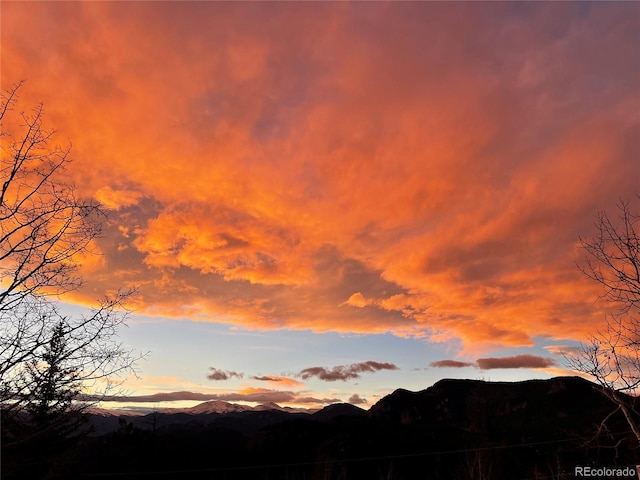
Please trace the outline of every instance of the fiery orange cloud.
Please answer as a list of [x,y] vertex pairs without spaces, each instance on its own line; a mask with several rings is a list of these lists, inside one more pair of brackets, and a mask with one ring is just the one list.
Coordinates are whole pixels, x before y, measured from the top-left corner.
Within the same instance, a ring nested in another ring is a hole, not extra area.
[[141,196],[140,192],[128,190],[115,190],[109,186],[104,186],[95,191],[94,196],[96,200],[107,209],[115,210],[138,203]]
[[201,2],[192,4],[90,3],[79,5],[11,2],[3,6],[2,87],[26,77],[21,102],[44,101],[48,122],[73,143],[74,162],[68,172],[84,195],[95,197],[112,211],[97,247],[104,254],[100,268],[87,264],[85,286],[74,299],[83,303],[122,286],[139,286],[135,307],[145,313],[227,322],[250,328],[288,328],[421,336],[434,341],[459,339],[467,355],[500,346],[532,346],[537,335],[581,339],[602,321],[605,307],[592,303],[599,291],[576,272],[578,237],[591,235],[593,214],[637,190],[639,119],[636,4],[594,5],[576,17],[578,5],[442,4],[292,4],[238,5]]

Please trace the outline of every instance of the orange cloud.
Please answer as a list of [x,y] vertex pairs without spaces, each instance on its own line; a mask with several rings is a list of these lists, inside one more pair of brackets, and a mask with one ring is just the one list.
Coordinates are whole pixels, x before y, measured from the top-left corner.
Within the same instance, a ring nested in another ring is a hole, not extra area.
[[269,375],[267,376],[255,376],[249,377],[252,379],[265,382],[273,383],[277,383],[277,385],[290,388],[299,388],[304,387],[304,383],[299,381],[292,378],[276,375]]
[[356,307],[363,307],[369,305],[369,303],[360,292],[356,292],[348,298],[344,305],[348,305]]
[[100,188],[95,192],[94,197],[102,204],[104,208],[111,210],[117,210],[124,206],[130,206],[137,203],[141,197],[141,193],[129,190],[115,190],[109,186],[105,186]]
[[86,267],[84,288],[73,297],[83,303],[126,284],[140,286],[136,307],[146,313],[234,323],[249,328],[291,328],[421,336],[434,341],[460,339],[467,355],[499,347],[532,345],[540,333],[555,338],[582,338],[602,320],[604,307],[592,304],[598,289],[576,273],[576,239],[590,234],[595,211],[612,206],[620,196],[631,198],[637,187],[638,117],[638,67],[635,58],[636,4],[599,5],[575,16],[575,5],[534,5],[525,10],[508,4],[475,4],[462,10],[456,4],[284,4],[272,5],[92,3],[78,5],[11,2],[3,6],[3,86],[26,77],[22,102],[44,101],[49,123],[73,142],[74,162],[68,172],[84,195],[95,197],[113,211],[97,245],[104,257],[103,267]]

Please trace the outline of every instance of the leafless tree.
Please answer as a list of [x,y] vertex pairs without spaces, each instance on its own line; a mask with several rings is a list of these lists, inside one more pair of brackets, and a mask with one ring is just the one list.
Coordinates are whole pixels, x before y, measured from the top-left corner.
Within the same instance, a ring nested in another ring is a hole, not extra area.
[[[118,383],[113,380],[116,374],[133,371],[135,361],[139,358],[121,344],[118,338],[118,328],[124,324],[126,316],[121,310],[121,305],[130,293],[126,291],[113,298],[105,298],[98,307],[92,309],[85,315],[74,317],[62,315],[55,304],[46,299],[35,297],[25,300],[12,312],[0,315],[0,396],[5,412],[28,408],[46,401],[41,407],[46,411],[62,401],[63,393],[73,384],[73,391],[79,393],[81,389],[88,393],[84,398],[98,398],[108,393]],[[65,350],[52,357],[52,345],[56,342],[62,343]],[[53,388],[60,394],[54,399],[41,394],[48,388]],[[62,369],[67,375],[50,376],[50,366]]]
[[63,316],[55,302],[58,296],[80,288],[79,263],[84,256],[96,253],[92,249],[93,241],[100,235],[104,212],[95,200],[80,198],[73,184],[65,179],[65,168],[69,161],[70,147],[62,148],[51,144],[54,132],[43,127],[43,108],[41,104],[29,113],[17,112],[18,94],[22,83],[0,94],[0,403],[4,412],[19,411],[45,412],[62,405],[69,407],[73,398],[82,390],[90,389],[92,394],[106,393],[114,374],[132,371],[136,357],[118,341],[117,332],[127,317],[121,306],[133,291],[120,292],[99,302],[98,306],[80,317]]
[[585,261],[577,266],[585,276],[601,284],[604,290],[601,298],[611,303],[612,311],[607,317],[604,328],[592,334],[587,343],[582,345],[577,355],[566,357],[570,366],[579,371],[590,375],[602,388],[602,392],[614,402],[617,411],[621,411],[640,444],[640,407],[637,396],[640,385],[640,284],[640,215],[633,212],[629,201],[622,201],[617,205],[618,215],[612,220],[604,211],[598,214],[595,221],[596,235],[588,239],[581,239],[580,243],[586,254]]
[[2,281],[0,288],[0,311],[10,311],[24,300],[33,295],[58,295],[78,288],[81,280],[77,274],[79,256],[90,252],[91,241],[99,235],[101,226],[99,219],[104,214],[96,202],[78,198],[74,186],[64,180],[64,170],[69,161],[70,148],[51,147],[50,143],[54,132],[43,129],[43,106],[39,105],[29,114],[9,115],[15,112],[19,84],[4,94],[0,100],[0,144],[2,156],[0,162],[0,277]]
[[618,211],[617,218],[612,221],[604,211],[597,214],[595,224],[597,234],[590,239],[580,239],[581,246],[587,254],[584,263],[578,266],[581,272],[589,278],[601,284],[604,290],[602,297],[612,303],[617,310],[616,314],[632,313],[637,314],[640,310],[640,215],[631,211],[630,201],[622,201],[617,205]]

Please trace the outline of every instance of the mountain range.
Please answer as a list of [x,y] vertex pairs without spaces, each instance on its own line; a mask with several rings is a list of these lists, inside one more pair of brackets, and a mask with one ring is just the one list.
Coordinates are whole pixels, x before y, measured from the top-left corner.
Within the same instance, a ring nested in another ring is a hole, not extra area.
[[328,421],[337,416],[354,415],[365,415],[367,411],[350,404],[333,404],[321,409],[309,409],[284,407],[272,402],[255,406],[244,405],[215,400],[205,402],[189,408],[163,408],[149,413],[96,409],[90,410],[88,418],[92,431],[92,435],[102,435],[119,430],[123,424],[143,430],[163,431],[168,430],[196,430],[215,426],[246,433],[254,432],[268,425],[298,418],[303,418],[321,421]]
[[[371,478],[468,480],[485,479],[525,479],[540,480],[574,478],[576,466],[629,467],[640,462],[640,447],[624,417],[596,385],[577,377],[558,377],[553,379],[518,382],[489,382],[474,380],[443,380],[426,389],[415,392],[399,389],[381,399],[367,411],[350,404],[334,404],[316,411],[304,411],[268,404],[251,407],[218,401],[207,402],[187,409],[164,409],[145,415],[117,415],[104,411],[95,411],[89,416],[93,435],[84,439],[75,462],[69,464],[66,478],[84,478],[91,475],[114,479],[129,475],[133,478],[223,478],[237,480],[260,478],[293,479],[354,479]],[[634,415],[640,418],[640,399],[626,396]],[[2,479],[31,478],[25,475],[13,476],[5,463]]]

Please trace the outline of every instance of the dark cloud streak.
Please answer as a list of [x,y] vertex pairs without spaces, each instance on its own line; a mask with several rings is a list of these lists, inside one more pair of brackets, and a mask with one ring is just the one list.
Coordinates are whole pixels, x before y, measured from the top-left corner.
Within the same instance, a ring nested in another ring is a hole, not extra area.
[[383,370],[398,370],[397,366],[391,363],[370,361],[347,365],[342,365],[336,366],[329,370],[324,367],[310,367],[302,370],[298,375],[303,379],[308,379],[312,377],[316,377],[321,380],[330,381],[335,381],[339,380],[344,381],[359,378],[361,373],[372,372]]
[[206,376],[210,380],[218,381],[227,380],[233,377],[242,378],[245,374],[233,371],[226,371],[212,367],[210,367],[211,373]]
[[367,399],[363,398],[361,398],[358,394],[354,394],[349,398],[348,403],[355,405],[363,404],[367,404],[368,403]]
[[268,376],[252,376],[249,378],[256,380],[270,382],[280,382],[283,380],[281,379],[276,377]]
[[96,398],[88,395],[82,396],[80,399],[84,401],[95,401],[125,403],[155,403],[177,401],[199,401],[203,402],[217,400],[221,401],[234,402],[241,401],[259,403],[291,403],[302,404],[309,403],[328,404],[342,402],[337,398],[320,398],[308,396],[299,397],[295,392],[288,391],[268,390],[246,393],[233,392],[220,394],[209,394],[185,391],[162,393],[158,393],[150,395],[130,396],[109,396]]
[[495,358],[482,358],[477,360],[478,367],[483,370],[494,369],[534,368],[545,368],[557,365],[554,359],[526,354],[507,357]]
[[472,366],[482,370],[499,369],[538,368],[546,368],[556,366],[557,362],[551,358],[538,356],[527,354],[505,357],[495,357],[481,358],[475,362],[465,362],[453,360],[443,360],[431,362],[429,366],[437,368],[462,368]]
[[475,364],[471,362],[464,362],[453,360],[442,360],[436,361],[430,363],[430,367],[441,368],[462,368],[470,366],[475,366]]

